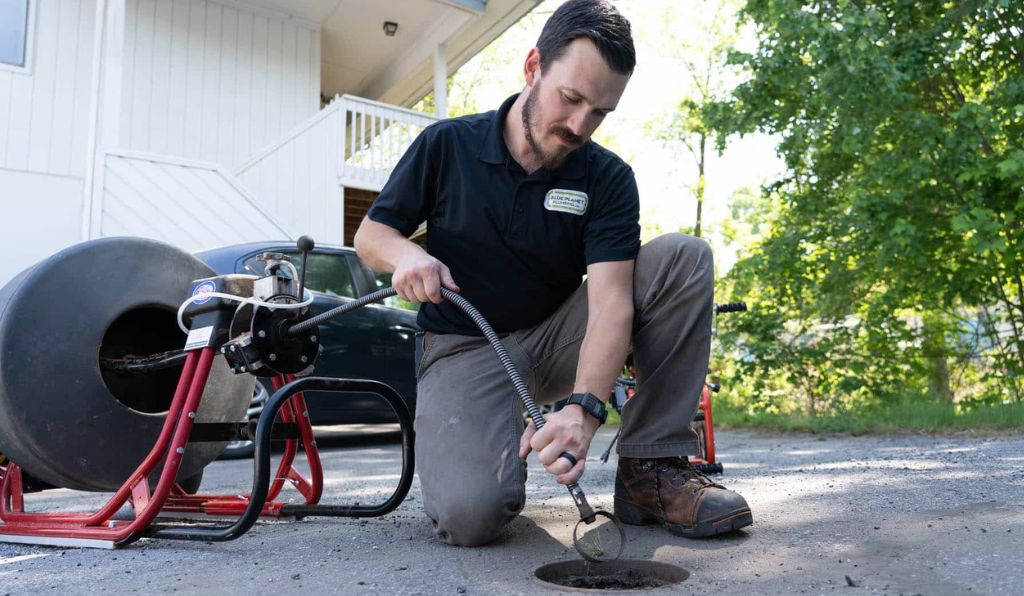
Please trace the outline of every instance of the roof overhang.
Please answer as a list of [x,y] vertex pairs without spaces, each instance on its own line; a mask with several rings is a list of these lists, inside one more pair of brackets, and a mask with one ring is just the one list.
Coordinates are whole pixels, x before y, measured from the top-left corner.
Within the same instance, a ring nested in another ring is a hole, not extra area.
[[[247,0],[243,3],[259,10],[269,11],[314,24],[321,31],[321,91],[328,96],[350,94],[402,106],[411,106],[432,90],[434,77],[434,58],[437,47],[443,43],[449,74],[461,66],[536,6],[542,0]],[[384,22],[398,23],[398,30],[390,37],[384,30]]]
[[[486,12],[480,16],[467,21],[444,40],[449,74],[453,72],[467,62],[539,4],[543,0],[487,0]],[[370,92],[379,93],[378,100],[396,105],[411,106],[433,90],[433,51],[437,44],[425,48],[426,53],[421,55],[414,62],[412,55],[406,64],[407,69],[401,77],[394,76],[383,79]],[[523,48],[523,57],[528,48]]]

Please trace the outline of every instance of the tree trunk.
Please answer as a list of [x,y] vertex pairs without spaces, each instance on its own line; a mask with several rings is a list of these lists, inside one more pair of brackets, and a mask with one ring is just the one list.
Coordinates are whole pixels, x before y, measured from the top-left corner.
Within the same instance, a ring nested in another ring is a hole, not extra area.
[[951,388],[948,361],[945,355],[929,357],[929,388],[931,393],[942,403],[953,403],[954,397]]
[[698,182],[696,196],[697,200],[696,219],[694,230],[694,236],[699,238],[702,234],[702,210],[704,198],[705,186],[705,153],[707,136],[702,133],[699,139]]
[[927,363],[928,375],[928,384],[930,392],[935,399],[942,403],[952,403],[954,398],[951,388],[948,360],[948,349],[946,335],[946,326],[940,315],[926,313],[922,318],[922,341],[923,355]]

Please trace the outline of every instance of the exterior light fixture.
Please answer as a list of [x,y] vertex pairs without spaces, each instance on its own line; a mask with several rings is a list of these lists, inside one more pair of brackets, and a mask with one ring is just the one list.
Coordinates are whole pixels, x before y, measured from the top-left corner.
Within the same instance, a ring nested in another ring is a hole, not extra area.
[[383,24],[383,30],[386,36],[390,37],[394,37],[398,29],[398,23],[391,21],[385,21]]

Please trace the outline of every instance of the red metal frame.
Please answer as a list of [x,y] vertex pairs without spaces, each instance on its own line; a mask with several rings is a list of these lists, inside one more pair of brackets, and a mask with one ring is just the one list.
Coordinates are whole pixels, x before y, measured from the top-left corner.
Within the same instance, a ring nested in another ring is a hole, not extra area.
[[[688,458],[693,465],[714,464],[716,460],[715,446],[710,388],[704,383],[701,393],[701,398],[698,405],[698,410],[704,413],[704,420],[691,422],[703,445],[703,457],[692,456]],[[627,401],[635,395],[637,389],[630,387],[626,389]],[[629,367],[630,376],[636,378],[635,368]]]
[[714,433],[711,400],[711,392],[707,385],[703,385],[698,410],[704,413],[704,418],[702,422],[698,421],[693,422],[696,425],[702,425],[703,428],[696,429],[703,440],[704,447],[703,452],[703,458],[693,456],[688,459],[694,465],[708,464],[712,464],[716,462]]
[[[214,515],[239,515],[247,508],[249,494],[211,494],[187,495],[175,481],[215,354],[214,347],[189,352],[161,433],[146,458],[100,510],[93,513],[63,513],[25,512],[20,468],[13,462],[8,462],[2,474],[0,491],[0,542],[71,544],[112,547],[131,542],[162,512]],[[263,516],[280,517],[283,503],[275,501],[287,481],[303,495],[306,505],[317,504],[322,494],[323,482],[322,467],[303,395],[298,392],[281,411],[282,421],[297,422],[311,477],[307,480],[294,466],[299,439],[286,439],[285,450],[262,512]],[[136,519],[128,521],[111,519],[129,501],[133,507]],[[154,490],[150,491],[147,479],[160,462],[166,461]],[[275,391],[293,379],[287,375],[272,380]]]

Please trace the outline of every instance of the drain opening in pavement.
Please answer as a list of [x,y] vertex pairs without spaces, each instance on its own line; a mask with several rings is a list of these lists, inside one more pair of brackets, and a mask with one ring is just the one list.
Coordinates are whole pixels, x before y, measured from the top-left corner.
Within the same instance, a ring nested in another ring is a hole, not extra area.
[[559,587],[580,590],[638,590],[651,589],[681,582],[689,578],[689,571],[673,565],[651,561],[633,560],[618,560],[600,563],[592,563],[582,560],[573,560],[547,564],[540,567],[535,571],[535,576],[542,581]]

